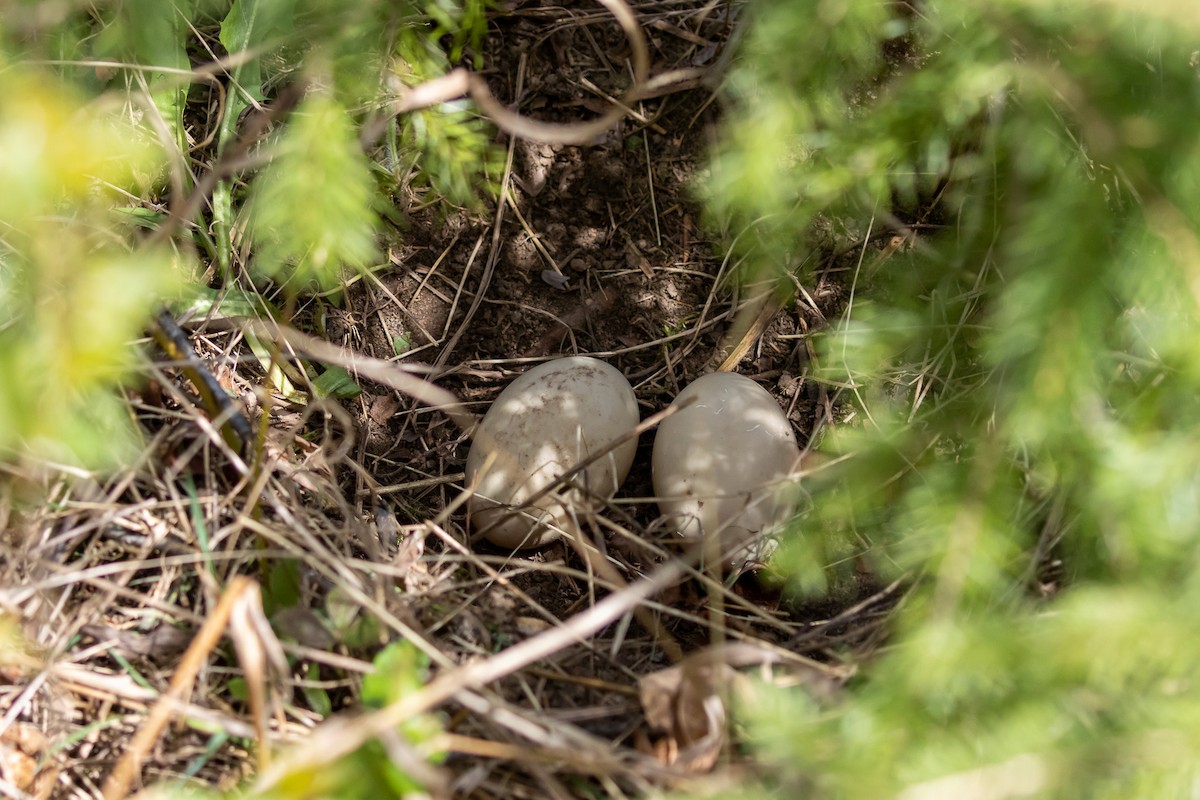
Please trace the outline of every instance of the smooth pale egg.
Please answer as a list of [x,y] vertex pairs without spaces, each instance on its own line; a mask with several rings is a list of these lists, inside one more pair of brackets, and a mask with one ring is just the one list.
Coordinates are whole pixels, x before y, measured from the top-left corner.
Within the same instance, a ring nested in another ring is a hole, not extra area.
[[663,421],[657,431],[652,458],[653,484],[658,505],[669,526],[691,540],[715,536],[725,565],[732,568],[760,555],[758,546],[764,537],[783,524],[794,510],[793,493],[779,490],[798,463],[800,452],[790,422],[772,396],[754,381],[739,374],[720,372],[698,378],[680,392],[673,404],[681,409]]
[[[537,547],[578,530],[577,513],[613,495],[628,473],[636,450],[636,436],[609,449],[609,445],[634,431],[640,421],[633,388],[617,368],[591,357],[566,357],[543,363],[520,376],[502,391],[475,430],[466,465],[466,482],[474,491],[468,502],[468,518],[474,530],[492,543],[507,548]],[[571,486],[554,486],[559,478],[582,462],[601,453],[605,454],[570,479]]]

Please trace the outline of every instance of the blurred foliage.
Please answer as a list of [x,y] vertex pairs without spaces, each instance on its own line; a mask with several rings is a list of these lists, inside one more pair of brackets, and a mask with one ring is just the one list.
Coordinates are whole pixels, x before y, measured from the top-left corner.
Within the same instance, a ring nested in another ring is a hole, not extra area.
[[[415,771],[430,769],[428,765],[441,763],[446,754],[438,748],[437,739],[442,730],[442,723],[435,715],[418,715],[405,722],[385,744],[376,739],[331,763],[299,764],[283,775],[267,790],[248,794],[244,791],[217,792],[177,783],[162,783],[143,792],[139,796],[176,800],[187,798],[207,798],[214,800],[251,796],[263,800],[322,800],[329,797],[344,800],[396,800],[431,797],[430,793],[404,766],[422,762]],[[363,703],[370,708],[379,708],[421,691],[428,676],[428,658],[408,642],[394,642],[379,652],[373,663],[374,671],[363,678]],[[4,618],[0,617],[0,637],[3,633]],[[316,680],[315,672],[308,677]]]
[[[379,709],[400,701],[422,690],[429,676],[429,658],[408,641],[396,641],[388,645],[376,655],[373,661],[374,671],[363,678],[362,687],[362,702],[368,708]],[[422,745],[434,739],[441,731],[442,725],[435,715],[417,715],[405,721],[400,730],[413,745]]]
[[[349,272],[370,268],[380,257],[376,242],[380,209],[395,217],[396,195],[419,191],[427,202],[445,198],[460,204],[477,197],[496,158],[486,127],[467,103],[446,104],[391,123],[393,133],[381,142],[363,134],[400,90],[443,74],[466,58],[477,60],[487,22],[485,0],[426,0],[418,2],[303,0],[64,0],[54,3],[0,0],[0,200],[0,451],[10,458],[25,453],[99,466],[126,459],[138,446],[132,416],[113,390],[134,366],[134,342],[157,305],[177,296],[259,297],[281,291],[289,302],[306,290],[334,288]],[[165,210],[196,190],[195,177],[215,168],[222,172],[209,205],[202,204],[174,241],[151,246],[145,234],[171,222]],[[341,397],[357,387],[336,373],[324,378],[320,390]],[[286,99],[266,134],[248,118]],[[228,70],[211,70],[211,61],[228,55]]]
[[[468,205],[475,203],[481,178],[487,175],[497,175],[502,166],[501,153],[491,144],[486,125],[472,110],[472,105],[464,100],[444,103],[429,109],[420,109],[404,116],[389,132],[387,161],[396,179],[405,176],[418,186],[426,186],[452,202]],[[436,38],[417,28],[406,27],[399,30],[395,41],[392,80],[399,87],[414,86],[448,72],[452,63],[460,61],[468,47],[474,51],[476,67],[480,65],[479,50],[486,30],[485,2],[457,4],[448,0],[426,0],[421,3],[407,3],[414,13],[420,8],[434,24]],[[448,37],[451,51],[446,54],[440,43]]]
[[[391,95],[445,74],[473,47],[476,61],[486,28],[485,0],[430,0],[398,3],[369,0],[349,5],[331,0],[235,0],[220,29],[220,41],[229,53],[252,56],[233,70],[234,92],[225,108],[218,137],[219,154],[237,140],[239,120],[248,108],[259,106],[284,87],[309,87],[308,93],[324,95],[324,102],[309,96],[281,139],[281,155],[291,154],[290,164],[276,163],[252,193],[275,220],[250,225],[251,243],[267,250],[254,271],[285,280],[294,272],[297,284],[326,288],[337,283],[344,269],[365,269],[372,252],[360,242],[377,224],[377,212],[394,206],[392,194],[433,187],[436,198],[462,204],[476,201],[497,158],[486,126],[465,100],[417,110],[389,124],[389,134],[374,163],[357,146],[364,112],[384,110]],[[213,195],[221,273],[232,275],[235,238],[234,187],[223,183]],[[303,220],[307,236],[295,239],[298,226],[281,233],[276,220]],[[372,165],[391,180],[367,181]],[[312,156],[303,176],[293,169]],[[331,196],[322,199],[311,189],[318,186]]]
[[97,7],[98,29],[92,57],[151,68],[144,71],[132,70],[122,77],[132,86],[147,89],[180,149],[187,147],[183,116],[187,95],[187,79],[185,73],[190,67],[185,45],[189,21],[194,14],[193,4],[184,0],[165,2],[158,0],[125,0]]
[[359,149],[355,129],[347,112],[330,97],[315,92],[304,99],[279,138],[272,161],[253,184],[247,211],[251,238],[258,244],[255,253],[255,272],[273,278],[285,270],[301,288],[313,283],[324,289],[339,283],[344,269],[366,269],[377,255],[374,239],[374,215],[371,209],[373,184],[370,171]]
[[[504,160],[485,134],[486,126],[465,100],[440,104],[436,109],[421,109],[405,116],[402,123],[390,132],[389,141],[393,155],[388,160],[395,178],[406,176],[412,185],[433,190],[435,196],[469,207],[478,205],[479,187],[483,182],[493,189],[497,185]],[[415,151],[403,146],[408,140],[416,145]]]
[[[832,705],[791,690],[745,711],[752,743],[776,769],[764,792],[814,798],[1192,797],[1200,779],[1200,619],[1194,611],[1200,595],[1200,161],[1200,6],[1115,0],[1078,4],[1023,0],[929,0],[907,6],[866,0],[799,0],[784,4],[758,3],[730,87],[734,105],[709,186],[713,215],[736,235],[754,275],[796,273],[804,280],[828,253],[840,254],[853,289],[841,320],[819,336],[820,378],[855,410],[854,420],[828,428],[820,447],[841,459],[805,484],[815,508],[796,524],[803,542],[779,561],[806,592],[850,586],[848,552],[860,552],[879,578],[905,577],[912,592],[898,610],[893,642]],[[915,232],[912,246],[880,257],[880,239]]]
[[[332,764],[320,764],[310,768],[298,767],[268,792],[255,796],[283,800],[302,800],[306,798],[343,798],[347,800],[387,800],[428,796],[421,784],[403,766],[407,758],[439,763],[445,755],[434,747],[434,740],[441,732],[442,724],[434,715],[418,715],[406,721],[386,745],[375,739]],[[409,643],[401,641],[387,645],[373,660],[374,671],[363,678],[362,690],[363,704],[369,708],[380,708],[421,690],[428,676],[428,658]]]
[[114,231],[113,209],[125,208],[147,194],[161,172],[166,157],[152,132],[119,107],[86,99],[46,74],[10,66],[0,71],[0,181],[6,188],[0,195],[0,451],[23,447],[36,454],[72,462],[107,463],[133,454],[136,440],[125,409],[109,389],[133,358],[127,343],[136,338],[150,309],[179,282],[180,271],[170,250],[135,244]]
[[[303,0],[67,0],[53,3],[0,0],[0,288],[0,459],[52,458],[101,468],[134,456],[140,447],[132,413],[117,389],[137,368],[135,343],[160,304],[205,311],[219,304],[228,315],[288,317],[302,291],[333,288],[351,271],[370,269],[379,259],[379,211],[397,206],[396,195],[422,194],[422,202],[469,202],[483,188],[496,158],[487,128],[466,102],[424,109],[417,120],[391,120],[391,134],[383,140],[389,105],[397,93],[479,56],[488,8],[484,0],[429,0],[422,2]],[[271,794],[281,797],[404,797],[424,794],[422,764],[439,761],[440,719],[424,716],[406,722],[395,741],[372,743],[336,763],[288,776]],[[428,666],[408,644],[386,648],[363,689],[369,703],[384,704],[421,689]],[[378,620],[362,618],[330,598],[329,623],[340,640],[365,647],[380,642]],[[294,571],[283,561],[271,574],[268,600],[283,608],[297,603]],[[326,369],[313,386],[320,394],[351,397],[359,388],[343,369]],[[210,171],[219,174],[210,203],[197,202],[193,219],[171,220]],[[322,714],[334,708],[329,694],[313,689],[305,697]],[[406,740],[407,771],[395,758],[399,739]],[[264,297],[280,294],[288,301],[281,310]],[[209,741],[213,751],[226,740],[222,734]]]

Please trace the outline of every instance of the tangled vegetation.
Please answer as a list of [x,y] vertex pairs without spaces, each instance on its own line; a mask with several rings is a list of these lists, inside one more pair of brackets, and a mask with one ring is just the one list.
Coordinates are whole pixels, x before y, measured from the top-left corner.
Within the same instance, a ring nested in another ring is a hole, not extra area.
[[[598,11],[479,0],[121,0],[43,4],[8,0],[0,15],[0,508],[5,731],[65,726],[55,745],[36,744],[26,795],[123,797],[135,780],[203,778],[210,789],[293,797],[616,796],[661,792],[827,798],[1190,797],[1199,778],[1200,546],[1200,13],[1189,2],[962,0],[632,4],[645,28],[689,50],[653,43],[656,71],[673,79],[627,94],[629,127],[584,148],[539,151],[498,136],[464,89],[410,103],[461,68],[477,74],[495,29],[522,41],[512,101],[520,106],[528,60],[550,50],[537,90],[552,94],[579,63],[603,63],[610,84],[587,88],[561,116],[608,110],[637,77],[638,53]],[[769,322],[778,357],[734,355],[805,407],[804,509],[771,569],[783,590],[730,586],[670,556],[645,502],[614,507],[604,557],[589,544],[527,559],[470,550],[459,507],[463,407],[484,402],[503,371],[587,340],[636,376],[643,412],[663,407],[680,380],[716,365],[725,345],[761,336]],[[559,186],[644,151],[648,190],[585,201],[557,218],[535,202],[553,168]],[[744,688],[729,664],[671,673],[688,641],[708,655],[726,642],[757,647],[796,678]],[[366,322],[406,281],[413,309],[427,283],[445,306],[437,331],[410,311],[373,359],[345,356],[368,340]],[[551,300],[494,292],[503,229],[540,268]],[[680,149],[717,87],[725,107],[702,175],[684,174]],[[676,680],[670,703],[700,691],[699,735],[678,719],[653,725],[650,676]],[[240,386],[250,421],[193,385],[187,338],[206,340],[220,398]],[[552,687],[575,680],[594,718],[620,718],[615,732],[554,717]],[[594,288],[653,287],[647,307],[674,310],[671,318],[595,320],[643,301],[632,291],[613,300]],[[187,720],[158,772],[122,755],[148,756],[172,712]],[[418,224],[446,240],[415,258],[401,246]],[[573,219],[612,221],[606,237],[565,239]],[[555,325],[510,347],[504,332],[540,315]],[[161,307],[203,323],[183,333],[153,322]],[[15,785],[10,739],[0,736],[0,778]],[[690,239],[695,196],[704,202],[703,246]],[[645,107],[688,86],[690,107]],[[155,359],[139,336],[151,328],[169,360]],[[550,291],[584,285],[576,308]],[[734,716],[712,715],[736,684]],[[599,240],[622,258],[588,261]],[[512,623],[471,610],[494,602]],[[692,197],[656,195],[686,181]],[[694,776],[737,764],[710,784]]]

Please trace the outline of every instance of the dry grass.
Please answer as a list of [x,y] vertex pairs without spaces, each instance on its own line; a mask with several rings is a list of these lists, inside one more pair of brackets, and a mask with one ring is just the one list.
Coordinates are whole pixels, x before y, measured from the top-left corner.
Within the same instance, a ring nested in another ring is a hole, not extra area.
[[[316,331],[319,308],[331,341],[212,314],[184,321],[192,349],[265,436],[241,454],[199,408],[179,362],[147,346],[146,386],[128,399],[146,438],[140,460],[109,476],[53,464],[10,465],[0,483],[1,608],[18,622],[28,650],[4,665],[0,730],[28,724],[46,739],[26,746],[59,798],[122,795],[121,779],[111,777],[124,756],[136,786],[183,780],[217,788],[277,786],[286,769],[331,763],[371,736],[434,796],[486,798],[636,796],[674,787],[706,793],[753,774],[753,761],[730,736],[723,704],[745,668],[828,695],[853,673],[855,660],[874,648],[900,587],[894,585],[821,604],[790,608],[776,591],[748,577],[736,583],[705,570],[658,525],[648,481],[648,436],[624,494],[588,524],[589,540],[511,554],[474,543],[464,525],[463,465],[469,422],[521,368],[564,352],[589,352],[611,361],[633,379],[645,418],[662,409],[683,384],[723,362],[771,387],[809,446],[835,417],[836,390],[813,384],[807,334],[841,310],[847,261],[832,262],[795,290],[795,304],[770,308],[738,296],[730,256],[702,233],[687,183],[700,167],[716,105],[702,78],[723,66],[720,47],[736,28],[725,4],[680,1],[638,7],[654,75],[674,74],[630,109],[620,131],[583,149],[508,141],[501,193],[490,214],[440,213],[416,193],[403,198],[413,227],[390,242],[389,264],[347,287],[341,306],[302,305],[295,326]],[[568,64],[579,75],[563,117],[585,116],[624,79],[620,31],[604,14],[518,5],[490,55],[495,93],[531,108]],[[299,386],[310,363],[343,364],[358,375],[365,391],[356,401],[291,401],[277,394],[248,345],[247,331],[273,343]],[[406,640],[428,658],[432,677],[424,688],[383,709],[360,716],[360,679],[385,643]],[[419,747],[394,734],[397,723],[430,710],[439,712],[442,733]],[[536,278],[539,268],[569,278],[568,289]],[[390,347],[401,330],[413,347],[399,358]],[[0,791],[23,797],[7,770]],[[533,55],[513,63],[514,39]]]

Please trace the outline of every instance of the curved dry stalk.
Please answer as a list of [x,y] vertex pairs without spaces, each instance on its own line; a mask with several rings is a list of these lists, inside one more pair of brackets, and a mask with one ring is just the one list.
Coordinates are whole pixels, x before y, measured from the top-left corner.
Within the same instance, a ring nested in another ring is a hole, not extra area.
[[573,123],[551,123],[535,120],[508,109],[495,98],[483,77],[462,68],[457,68],[444,75],[413,87],[389,106],[385,116],[365,128],[360,140],[364,144],[376,140],[386,128],[387,120],[394,115],[428,107],[469,95],[498,127],[511,135],[535,141],[573,145],[587,144],[610,129],[630,112],[638,99],[662,91],[666,85],[696,77],[678,70],[665,76],[666,80],[651,81],[649,74],[649,51],[644,33],[631,7],[623,0],[596,0],[615,17],[625,33],[631,48],[633,84],[623,97],[615,101],[613,107],[597,118],[587,122]]
[[619,103],[599,117],[589,122],[564,124],[536,121],[510,110],[499,103],[491,93],[482,77],[475,74],[469,75],[469,95],[498,127],[510,134],[537,141],[576,145],[588,143],[611,128],[627,114],[626,109],[634,105],[649,80],[649,53],[644,33],[629,5],[623,0],[596,0],[618,20],[629,42],[632,52],[633,85]]

